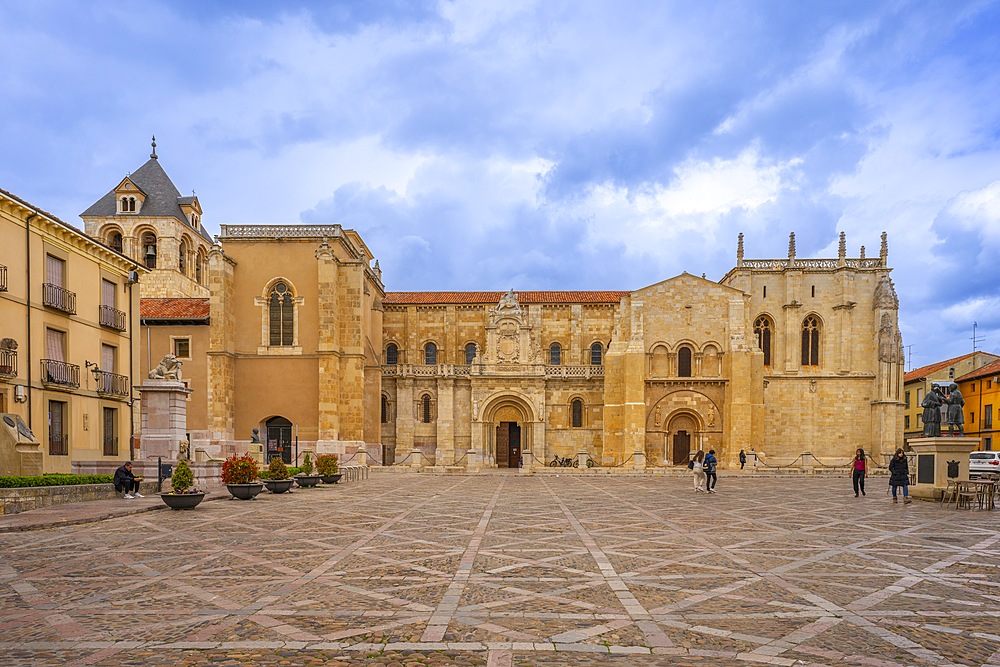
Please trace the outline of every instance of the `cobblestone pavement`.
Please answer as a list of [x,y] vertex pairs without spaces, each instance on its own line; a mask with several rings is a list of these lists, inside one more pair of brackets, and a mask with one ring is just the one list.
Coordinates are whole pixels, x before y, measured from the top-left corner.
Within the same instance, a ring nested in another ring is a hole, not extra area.
[[855,500],[847,478],[721,478],[717,495],[694,494],[689,478],[567,476],[374,474],[365,482],[240,501],[211,501],[190,512],[151,511],[85,524],[0,534],[0,665],[188,666],[199,665],[545,666],[660,665],[1000,665],[1000,512],[957,511],[929,502],[893,505],[884,494],[884,480],[871,479],[869,497]]

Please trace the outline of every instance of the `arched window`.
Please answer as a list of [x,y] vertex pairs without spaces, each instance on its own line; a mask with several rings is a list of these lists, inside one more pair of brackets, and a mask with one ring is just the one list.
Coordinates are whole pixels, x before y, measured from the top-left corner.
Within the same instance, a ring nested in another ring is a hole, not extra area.
[[387,365],[398,365],[398,346],[394,343],[389,343],[386,347],[385,357]]
[[188,261],[188,251],[186,243],[182,241],[179,247],[178,260],[178,269],[181,274],[186,274],[186,269]]
[[387,396],[383,395],[381,397],[381,423],[385,424],[389,423],[389,401]]
[[435,343],[431,342],[426,344],[424,351],[425,353],[425,365],[433,365],[437,363],[436,356],[437,358],[437,348]]
[[465,363],[469,365],[473,364],[476,356],[476,343],[467,343],[465,346]]
[[809,316],[803,321],[802,333],[801,364],[804,366],[808,365],[815,366],[819,365],[819,349],[820,331],[818,319],[814,316]]
[[691,348],[685,345],[680,347],[677,354],[678,368],[678,377],[692,377],[692,353]]
[[583,402],[579,399],[574,399],[571,404],[571,427],[578,428],[583,426]]
[[561,365],[561,347],[559,343],[555,342],[550,345],[549,356],[549,364],[556,366]]
[[421,421],[424,423],[431,423],[431,400],[430,395],[426,394],[421,397]]
[[763,352],[765,366],[771,366],[771,350],[773,326],[771,320],[766,316],[759,316],[754,323],[754,334],[756,338],[758,346]]
[[147,232],[142,235],[142,241],[141,241],[143,260],[147,268],[156,269],[157,247],[157,240],[156,235],[151,232]]
[[110,234],[108,238],[108,245],[113,249],[120,253],[123,252],[123,238],[120,232],[115,231]]
[[195,279],[198,284],[203,284],[203,266],[205,263],[205,258],[203,250],[199,249],[197,256],[195,267]]
[[590,349],[591,353],[591,365],[597,366],[602,365],[603,348],[600,342],[596,342],[592,344]]
[[651,372],[654,377],[664,377],[669,375],[669,356],[667,348],[662,345],[657,345],[652,349]]
[[291,293],[284,282],[279,281],[272,286],[269,296],[269,346],[292,346],[294,342],[294,308]]

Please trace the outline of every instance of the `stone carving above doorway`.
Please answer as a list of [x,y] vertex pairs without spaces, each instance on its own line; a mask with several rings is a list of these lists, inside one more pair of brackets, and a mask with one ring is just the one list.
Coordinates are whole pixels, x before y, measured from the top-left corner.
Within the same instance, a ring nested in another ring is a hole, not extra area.
[[475,374],[491,375],[495,374],[544,375],[544,365],[540,363],[541,355],[532,343],[532,328],[526,319],[526,310],[520,305],[517,294],[511,290],[502,296],[497,307],[489,310],[489,322],[486,327],[486,343],[482,351],[481,366],[476,369]]

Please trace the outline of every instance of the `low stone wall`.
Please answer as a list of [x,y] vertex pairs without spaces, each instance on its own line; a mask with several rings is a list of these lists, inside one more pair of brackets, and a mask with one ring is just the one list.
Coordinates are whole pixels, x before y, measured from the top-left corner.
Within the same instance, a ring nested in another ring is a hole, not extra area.
[[[3,514],[14,514],[44,507],[74,502],[108,499],[118,497],[111,483],[96,484],[7,488],[0,489],[0,506]],[[140,482],[140,492],[148,496],[156,493],[156,480]]]

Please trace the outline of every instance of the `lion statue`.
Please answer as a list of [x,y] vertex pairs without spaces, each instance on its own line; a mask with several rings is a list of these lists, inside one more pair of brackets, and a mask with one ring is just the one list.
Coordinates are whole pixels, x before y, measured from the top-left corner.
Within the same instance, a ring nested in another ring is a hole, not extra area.
[[166,354],[155,368],[148,373],[149,379],[158,379],[181,380],[181,370],[182,362],[177,359],[175,355],[171,354]]

